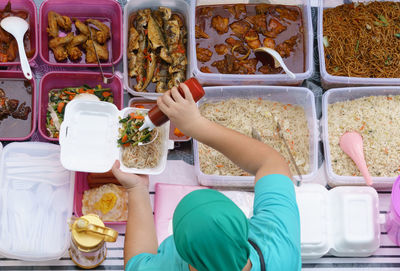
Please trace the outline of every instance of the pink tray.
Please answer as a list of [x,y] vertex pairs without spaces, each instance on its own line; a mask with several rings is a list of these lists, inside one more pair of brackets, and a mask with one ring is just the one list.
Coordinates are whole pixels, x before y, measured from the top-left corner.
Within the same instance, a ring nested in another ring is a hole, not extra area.
[[[50,90],[55,89],[61,89],[61,88],[78,86],[86,84],[92,87],[101,84],[102,86],[111,88],[114,98],[114,104],[121,110],[123,106],[123,87],[122,82],[116,75],[110,84],[104,84],[100,74],[95,72],[49,72],[40,80],[39,105],[39,133],[46,139],[50,141],[58,141],[58,139],[49,137],[46,128],[46,116],[48,104],[48,94]],[[111,74],[105,73],[105,76],[111,77]]]
[[[79,217],[83,215],[82,210],[82,200],[84,192],[84,191],[89,190],[89,186],[87,180],[88,173],[82,172],[76,172],[75,179],[74,204],[73,211],[74,209],[74,214]],[[107,225],[125,225],[127,221],[115,222],[103,221]]]
[[48,11],[54,11],[62,15],[79,18],[81,20],[89,18],[99,19],[101,21],[105,20],[111,22],[111,32],[112,40],[107,42],[112,63],[111,61],[102,63],[102,66],[111,66],[113,62],[115,66],[120,60],[122,56],[122,10],[118,2],[114,0],[46,0],[40,5],[39,18],[39,37],[40,41],[39,45],[40,49],[40,56],[45,63],[52,66],[73,67],[97,67],[98,63],[92,64],[86,64],[83,56],[82,63],[74,63],[68,60],[67,62],[58,62],[52,57],[52,53],[48,47],[48,42],[49,40],[47,31],[48,23]]
[[[38,53],[38,40],[37,19],[37,15],[36,6],[33,0],[11,0],[11,6],[12,10],[26,10],[29,14],[29,18],[30,44],[31,48],[35,48],[35,53],[29,60],[30,64],[37,57]],[[17,55],[16,61],[10,62],[0,62],[0,66],[5,66],[20,65],[19,56]],[[7,1],[1,1],[0,9],[3,9],[7,3]]]
[[[14,137],[0,138],[0,141],[23,141],[29,139],[32,135],[36,129],[37,116],[36,99],[36,81],[33,76],[33,78],[29,81],[31,82],[32,90],[32,105],[31,107],[32,111],[30,114],[32,122],[31,126],[31,130],[29,134],[27,136],[23,137]],[[5,79],[25,79],[24,74],[20,71],[0,71],[0,80]],[[1,84],[0,87],[1,89]]]

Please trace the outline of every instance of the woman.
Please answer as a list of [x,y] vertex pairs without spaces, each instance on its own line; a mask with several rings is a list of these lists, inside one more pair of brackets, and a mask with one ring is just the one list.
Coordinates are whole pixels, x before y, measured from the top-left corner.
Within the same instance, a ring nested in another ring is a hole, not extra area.
[[290,170],[284,158],[272,148],[261,142],[207,120],[201,116],[189,90],[186,85],[180,84],[186,98],[182,98],[176,87],[170,90],[157,100],[158,106],[183,133],[219,151],[243,169],[255,176],[254,216],[248,220],[233,202],[217,191],[208,189],[195,191],[184,197],[178,205],[173,215],[173,236],[168,237],[157,249],[157,240],[148,190],[148,177],[123,173],[119,169],[118,160],[113,167],[113,173],[128,190],[129,197],[128,210],[128,220],[126,229],[124,257],[126,270],[135,270],[214,271],[297,270],[301,270],[300,243],[300,222]]

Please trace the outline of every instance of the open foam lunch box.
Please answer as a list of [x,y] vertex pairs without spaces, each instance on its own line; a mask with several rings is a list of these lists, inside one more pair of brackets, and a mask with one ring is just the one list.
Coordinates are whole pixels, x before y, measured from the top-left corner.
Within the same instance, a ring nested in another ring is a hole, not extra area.
[[[119,129],[121,126],[118,119],[126,117],[130,112],[147,112],[147,109],[133,108],[127,107],[120,111],[114,104],[103,102],[80,100],[73,100],[66,105],[64,121],[61,125],[60,134],[61,155],[60,156],[61,162],[65,168],[75,171],[103,173],[110,170],[115,160],[122,158],[122,147],[118,146],[117,140],[119,136]],[[158,136],[162,136],[162,144],[161,155],[158,165],[153,168],[128,168],[121,162],[121,170],[129,173],[144,174],[160,174],[165,168],[167,160],[168,149],[173,149],[173,141],[168,140],[169,134],[169,121],[162,126]]]

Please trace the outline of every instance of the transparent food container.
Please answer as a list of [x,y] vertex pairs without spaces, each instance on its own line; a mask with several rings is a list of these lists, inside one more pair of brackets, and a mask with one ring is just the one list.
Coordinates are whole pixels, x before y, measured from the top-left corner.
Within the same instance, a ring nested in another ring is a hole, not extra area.
[[[39,106],[39,123],[38,128],[39,132],[46,140],[53,141],[58,141],[58,138],[54,138],[50,137],[46,127],[46,119],[49,100],[49,92],[53,89],[60,89],[68,87],[77,87],[86,84],[92,87],[94,87],[100,84],[105,88],[111,88],[111,92],[113,93],[114,104],[121,110],[123,106],[123,88],[122,81],[116,76],[110,84],[103,84],[100,73],[92,72],[69,72],[65,71],[63,72],[50,72],[44,75],[40,81]],[[104,75],[109,77],[112,75],[107,73]]]
[[[73,62],[69,60],[59,62],[54,59],[53,53],[49,48],[48,43],[50,39],[46,29],[48,26],[48,13],[53,10],[63,16],[67,16],[71,18],[77,18],[84,22],[85,20],[90,18],[99,20],[105,24],[110,28],[111,39],[107,40],[107,46],[109,53],[109,57],[108,61],[101,62],[102,66],[109,67],[118,63],[122,56],[122,10],[120,5],[117,1],[111,0],[70,0],[66,1],[62,0],[44,0],[40,7],[39,16],[39,37],[40,41],[39,45],[40,49],[40,58],[48,65],[66,67],[98,67],[97,61],[94,63],[86,63],[84,51],[80,62]],[[72,29],[75,30],[74,21],[73,23]],[[61,28],[59,34],[61,36]]]
[[194,60],[192,51],[194,47],[193,43],[194,31],[194,25],[192,28],[192,11],[194,8],[194,1],[176,0],[164,0],[160,1],[156,0],[151,0],[141,1],[131,0],[124,6],[124,16],[123,21],[124,37],[123,35],[124,43],[124,58],[123,56],[124,84],[126,90],[131,94],[137,96],[142,96],[151,99],[156,99],[157,97],[162,95],[162,93],[150,92],[136,92],[130,82],[135,80],[130,78],[128,74],[128,57],[127,53],[129,34],[129,18],[131,14],[142,9],[150,8],[155,10],[162,6],[163,7],[171,8],[172,11],[184,16],[184,21],[187,31],[187,44],[186,48],[188,63],[186,67],[186,79],[190,78],[192,74],[192,68]]
[[[321,80],[322,86],[326,89],[342,87],[349,86],[360,86],[383,85],[400,85],[400,78],[378,78],[358,77],[336,76],[329,74],[326,69],[325,56],[324,52],[323,37],[323,10],[329,8],[334,8],[345,3],[350,3],[353,1],[337,0],[319,0],[318,19],[318,27],[317,32],[319,55],[320,70]],[[373,2],[371,1],[361,1],[364,2]],[[394,0],[393,2],[398,2],[398,0]]]
[[[85,172],[94,172],[101,173],[109,171],[116,160],[122,161],[122,146],[118,146],[119,130],[122,126],[119,122],[120,118],[125,118],[129,113],[136,112],[146,113],[149,110],[128,107],[120,111],[115,105],[107,102],[99,102],[80,100],[73,100],[67,104],[65,111],[65,117],[60,129],[60,139],[61,153],[60,157],[62,165],[69,170]],[[158,137],[162,137],[161,142],[160,157],[157,165],[153,168],[130,168],[126,166],[121,162],[121,170],[128,173],[145,174],[153,175],[162,173],[166,166],[168,150],[173,148],[173,141],[169,141],[169,124],[168,122],[159,128]]]
[[[255,74],[249,75],[233,74],[205,73],[200,71],[196,55],[196,42],[195,35],[191,36],[192,40],[191,45],[191,58],[193,62],[193,72],[195,77],[201,84],[210,85],[282,85],[301,85],[301,83],[312,75],[314,67],[313,52],[313,31],[311,15],[311,5],[309,0],[299,0],[289,1],[285,0],[257,1],[255,2],[246,0],[232,1],[210,0],[197,0],[196,6],[223,4],[236,4],[240,3],[251,4],[258,4],[262,3],[278,5],[295,5],[300,7],[302,11],[304,32],[304,72],[300,73],[295,73],[297,79],[292,79],[284,73],[282,74]],[[191,32],[195,34],[195,9],[193,7],[191,17]]]
[[[353,88],[342,88],[332,89],[324,93],[322,100],[322,116],[321,120],[322,132],[322,137],[324,148],[325,165],[328,179],[329,186],[350,185],[365,185],[365,181],[363,177],[359,176],[341,176],[334,173],[332,166],[332,159],[330,153],[328,118],[328,105],[338,102],[342,102],[370,96],[375,96],[400,95],[400,87],[355,87]],[[380,189],[391,189],[392,186],[397,176],[391,177],[384,176],[382,177],[372,177],[373,187]],[[393,116],[396,118],[399,116]]]
[[[34,55],[28,59],[30,64],[35,60],[38,54],[39,49],[38,44],[38,36],[37,15],[37,11],[35,3],[33,0],[11,0],[11,8],[14,12],[14,10],[23,10],[28,12],[29,16],[29,28],[28,30],[30,34],[30,48],[35,50]],[[18,52],[16,58],[13,62],[0,62],[0,66],[13,66],[20,65],[19,56]],[[6,5],[8,1],[2,1],[0,8],[3,9]]]
[[31,106],[31,111],[28,116],[27,120],[16,119],[11,116],[0,122],[0,141],[22,141],[27,140],[32,136],[36,129],[37,116],[36,95],[36,81],[34,77],[29,81],[30,85],[27,88],[26,81],[24,74],[20,71],[2,71],[0,74],[0,89],[5,90],[5,96],[10,99],[15,99],[19,100],[19,106],[24,102],[26,102],[26,106]]
[[301,254],[303,259],[314,259],[319,258],[328,253],[334,256],[341,257],[367,257],[371,255],[379,248],[380,242],[379,207],[379,201],[377,192],[372,187],[338,187],[328,191],[324,186],[317,184],[305,184],[300,187],[296,187],[296,197],[299,209],[301,229]]
[[[318,170],[318,132],[314,96],[312,92],[306,88],[294,87],[245,86],[228,86],[226,87],[208,87],[204,88],[206,95],[198,103],[199,107],[203,103],[227,100],[232,98],[255,99],[261,98],[267,100],[296,105],[298,105],[304,108],[308,126],[309,134],[309,173],[302,176],[304,181],[311,180]],[[209,175],[202,172],[200,166],[198,144],[197,140],[193,140],[195,172],[201,185],[210,186],[223,186],[250,187],[254,186],[254,176],[233,176]],[[298,177],[294,176],[295,180]]]
[[60,147],[54,144],[34,142],[24,142],[22,143],[10,143],[2,150],[0,162],[0,191],[1,195],[0,206],[0,253],[8,258],[30,261],[46,261],[59,259],[65,254],[70,244],[70,233],[68,225],[68,221],[72,213],[74,186],[74,173],[66,170],[61,166],[59,157],[60,153]]

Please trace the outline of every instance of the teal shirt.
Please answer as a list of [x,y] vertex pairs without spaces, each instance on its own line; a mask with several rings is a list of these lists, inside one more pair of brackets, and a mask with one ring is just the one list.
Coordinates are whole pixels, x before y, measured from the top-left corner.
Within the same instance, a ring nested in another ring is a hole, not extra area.
[[[260,248],[264,257],[267,271],[294,271],[301,270],[300,241],[300,220],[293,183],[289,178],[283,175],[274,174],[262,177],[255,185],[254,214],[249,220],[249,239],[255,242]],[[175,247],[173,236],[170,236],[160,244],[157,254],[142,253],[129,260],[125,270],[134,271],[189,271],[188,264],[181,259]],[[251,271],[260,271],[260,262],[259,257],[255,249],[249,243],[250,249],[250,260],[252,263],[252,267]]]

